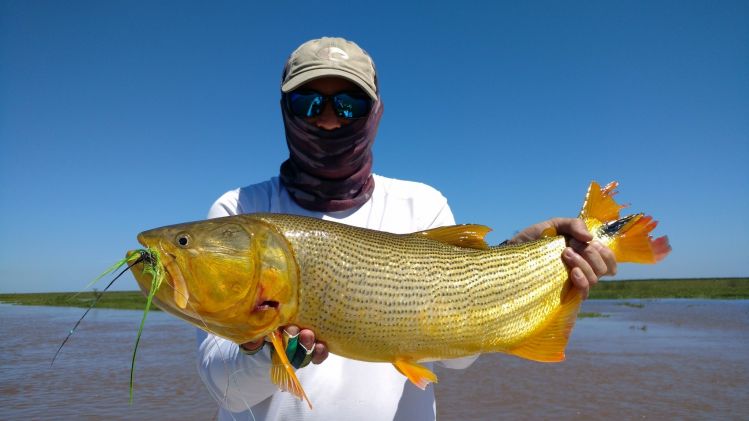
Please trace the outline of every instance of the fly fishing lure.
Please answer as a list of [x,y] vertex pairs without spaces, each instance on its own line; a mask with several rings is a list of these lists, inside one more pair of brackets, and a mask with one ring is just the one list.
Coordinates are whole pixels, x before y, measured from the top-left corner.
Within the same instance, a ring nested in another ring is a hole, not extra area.
[[[135,250],[106,270],[87,285],[85,289],[90,288],[105,276],[116,271],[126,264],[128,266],[111,280],[103,290],[97,293],[91,304],[72,328],[57,350],[50,365],[51,367],[64,346],[75,332],[82,321],[85,317],[98,303],[104,294],[113,284],[118,279],[126,272],[139,263],[143,263],[142,275],[151,277],[151,288],[146,296],[146,304],[137,334],[132,356],[130,373],[129,388],[129,402],[132,403],[133,396],[134,374],[137,351],[145,322],[151,307],[153,299],[165,279],[165,275],[160,256],[157,250],[153,248]],[[70,297],[73,298],[80,294],[80,292]]]

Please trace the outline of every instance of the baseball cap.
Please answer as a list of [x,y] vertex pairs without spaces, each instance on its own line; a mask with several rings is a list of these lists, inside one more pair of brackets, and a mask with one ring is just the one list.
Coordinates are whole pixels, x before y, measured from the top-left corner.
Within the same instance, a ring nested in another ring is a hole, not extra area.
[[332,76],[345,78],[362,88],[373,100],[377,100],[376,74],[374,64],[369,55],[354,42],[339,38],[324,37],[305,42],[292,53],[286,63],[281,88],[282,92],[286,93],[292,91],[307,82],[318,78]]

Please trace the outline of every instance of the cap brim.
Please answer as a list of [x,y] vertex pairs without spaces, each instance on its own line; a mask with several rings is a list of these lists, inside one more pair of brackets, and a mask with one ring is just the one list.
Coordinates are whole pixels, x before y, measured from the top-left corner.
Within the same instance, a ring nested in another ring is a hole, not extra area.
[[324,77],[340,77],[348,80],[360,87],[363,90],[375,101],[377,100],[377,93],[368,86],[368,84],[359,77],[351,73],[342,70],[325,68],[327,69],[318,69],[310,70],[293,77],[281,85],[281,91],[285,93],[292,91],[302,85],[312,80]]

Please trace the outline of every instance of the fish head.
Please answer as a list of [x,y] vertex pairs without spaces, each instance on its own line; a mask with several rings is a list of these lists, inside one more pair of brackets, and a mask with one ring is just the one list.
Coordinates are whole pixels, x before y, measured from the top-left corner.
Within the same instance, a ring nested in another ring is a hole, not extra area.
[[280,231],[266,221],[235,216],[169,226],[143,232],[138,235],[138,241],[147,249],[145,257],[133,267],[133,273],[142,291],[148,295],[156,273],[163,273],[163,281],[152,298],[158,307],[202,329],[239,343],[258,340],[293,319],[298,307],[298,269],[292,249]]

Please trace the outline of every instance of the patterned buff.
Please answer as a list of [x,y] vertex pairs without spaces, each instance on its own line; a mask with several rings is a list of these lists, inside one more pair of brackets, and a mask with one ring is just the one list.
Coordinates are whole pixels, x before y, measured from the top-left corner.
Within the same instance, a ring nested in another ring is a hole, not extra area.
[[281,165],[280,173],[282,182],[297,204],[309,210],[325,212],[346,210],[360,206],[370,198],[374,188],[374,180],[371,173],[372,163],[372,147],[383,110],[382,101],[378,100],[368,116],[334,130],[323,130],[290,113],[282,103],[282,111],[288,148],[291,156]]

